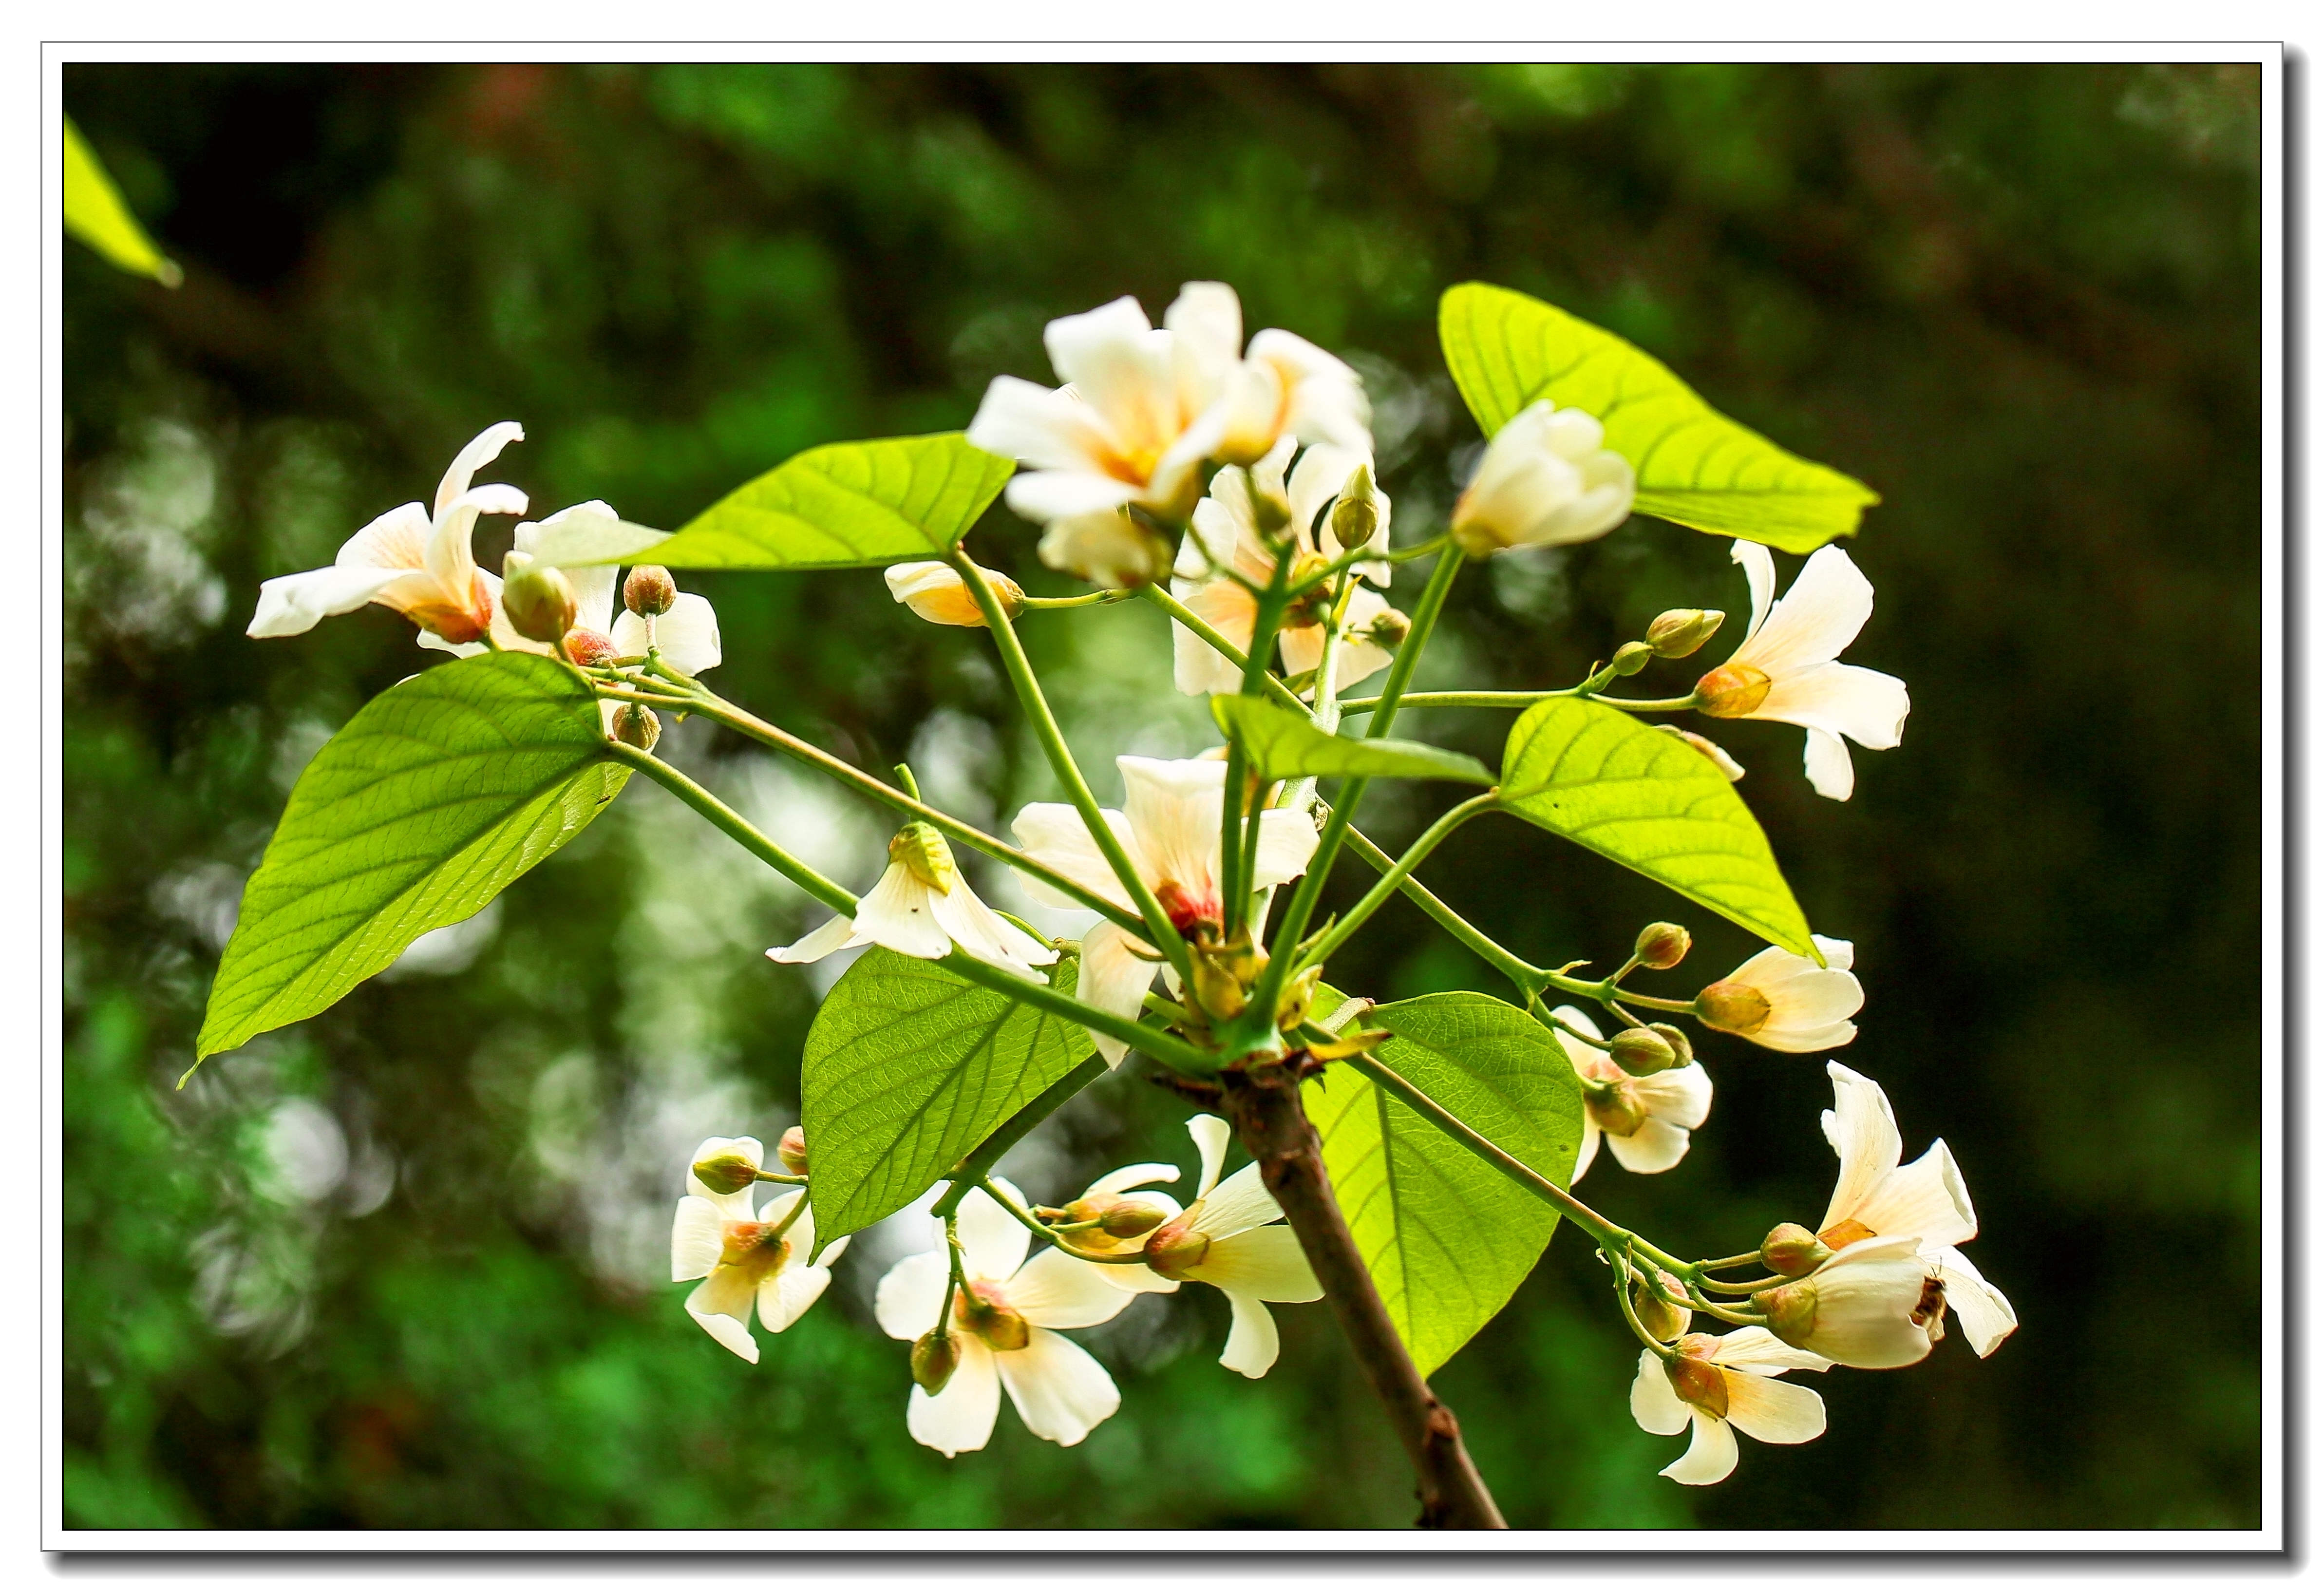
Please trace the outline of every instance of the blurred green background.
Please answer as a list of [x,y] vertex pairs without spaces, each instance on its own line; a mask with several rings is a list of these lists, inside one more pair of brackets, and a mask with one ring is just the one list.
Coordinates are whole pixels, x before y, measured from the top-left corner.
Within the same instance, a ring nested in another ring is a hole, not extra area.
[[[860,1238],[825,1303],[748,1367],[686,1321],[662,1261],[683,1157],[704,1134],[782,1130],[820,978],[760,956],[821,914],[642,780],[567,852],[327,1014],[217,1061],[175,1091],[238,894],[307,756],[368,696],[431,660],[383,609],[263,645],[242,636],[262,577],[319,565],[371,515],[426,494],[460,442],[506,417],[530,428],[494,471],[546,511],[589,496],[665,527],[808,444],[961,425],[995,373],[1047,380],[1043,322],[1130,291],[1157,316],[1185,278],[1233,282],[1249,314],[1344,352],[1368,376],[1400,535],[1433,532],[1477,441],[1434,348],[1436,295],[1471,277],[1533,291],[1637,339],[1737,416],[1884,493],[1852,548],[1881,601],[1851,659],[1905,677],[1916,704],[1901,750],[1861,754],[1852,803],[1810,793],[1794,729],[1721,727],[1813,921],[1856,942],[1869,999],[1849,1063],[1886,1084],[1914,1154],[1942,1134],[1965,1168],[1985,1229],[1970,1254],[2015,1301],[2024,1328],[1987,1363],[1954,1338],[1914,1372],[1828,1376],[1829,1436],[1796,1450],[1749,1446],[1727,1486],[1682,1489],[1626,1409],[1635,1353],[1573,1234],[1438,1379],[1513,1524],[1538,1527],[2254,1527],[2259,1499],[2259,91],[2256,68],[2130,66],[503,67],[69,66],[64,101],[188,281],[170,294],[68,244],[65,263],[65,1517],[78,1527],[1403,1525],[1409,1480],[1321,1307],[1283,1307],[1284,1360],[1256,1385],[1215,1366],[1225,1313],[1213,1290],[1150,1298],[1084,1340],[1117,1373],[1124,1408],[1075,1450],[1036,1441],[1007,1413],[988,1452],[947,1462],[906,1438],[904,1351],[869,1323],[887,1234]],[[977,635],[917,623],[869,573],[703,579],[724,621],[723,692],[868,765],[909,756],[933,796],[984,822],[1052,791]],[[1748,606],[1722,541],[1644,519],[1589,547],[1502,560],[1464,580],[1423,684],[1562,685],[1667,605]],[[1601,1160],[1584,1192],[1674,1248],[1720,1254],[1821,1209],[1831,1174],[1820,1062],[1708,1039],[1719,1105],[1681,1169],[1646,1180]],[[1440,892],[1536,962],[1612,961],[1671,898],[1548,836],[1504,824],[1467,829],[1425,870]],[[1168,694],[1165,628],[1141,604],[1028,624],[1106,800],[1113,752],[1189,753],[1207,741],[1197,705]],[[841,879],[869,881],[882,821],[696,724],[664,748]],[[1180,1103],[1128,1075],[1101,1085],[1005,1165],[1042,1199],[1127,1159],[1185,1156]],[[1381,999],[1496,979],[1400,903],[1333,973]],[[973,542],[980,557],[1050,592],[1028,529],[996,507]],[[1666,987],[1688,992],[1751,948],[1691,910],[1698,952]],[[1402,727],[1493,757],[1505,716],[1444,712]],[[1443,793],[1381,791],[1365,823],[1383,841],[1413,833]]]

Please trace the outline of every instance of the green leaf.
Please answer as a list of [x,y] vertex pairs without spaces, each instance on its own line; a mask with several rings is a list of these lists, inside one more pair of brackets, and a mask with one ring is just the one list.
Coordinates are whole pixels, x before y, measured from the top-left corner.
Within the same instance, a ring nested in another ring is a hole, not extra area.
[[[819,1246],[868,1226],[908,1205],[1023,1106],[1074,1068],[1093,1049],[1086,1029],[968,981],[937,964],[874,946],[846,971],[825,999],[806,1039],[801,1078],[802,1127],[811,1150],[813,1216]],[[1053,989],[1071,994],[1078,964],[1066,958],[1048,970]]]
[[1271,780],[1304,776],[1446,779],[1491,786],[1494,777],[1487,768],[1471,756],[1410,741],[1386,738],[1353,740],[1324,732],[1302,715],[1258,697],[1223,695],[1212,697],[1212,714],[1223,732],[1237,741],[1263,779]]
[[728,495],[651,550],[654,562],[675,568],[804,569],[852,567],[945,557],[996,497],[1014,469],[1010,462],[972,447],[959,432],[829,445],[805,451]]
[[1630,461],[1637,474],[1636,510],[1699,529],[1804,553],[1858,529],[1863,509],[1880,501],[1877,493],[1848,475],[1787,452],[1759,434],[1720,414],[1662,363],[1621,338],[1526,294],[1473,281],[1448,290],[1440,306],[1440,336],[1448,366],[1473,415],[1489,437],[1521,410],[1543,398],[1593,414],[1605,427],[1605,445]]
[[63,219],[66,229],[120,269],[176,287],[183,278],[180,269],[159,252],[129,209],[111,179],[73,122],[68,116],[63,123]]
[[464,920],[578,833],[622,787],[629,769],[605,760],[600,713],[589,690],[562,664],[533,654],[483,654],[408,678],[367,704],[312,760],[299,779],[259,868],[249,881],[211,992],[196,1060],[238,1046],[254,1036],[318,1013],[396,959],[422,933]]
[[1730,919],[1768,941],[1821,962],[1805,919],[1756,819],[1719,768],[1688,743],[1617,709],[1577,697],[1544,701],[1526,712],[1512,728],[1504,756],[1500,803],[1508,811],[1614,860]]
[[[1322,1139],[1326,1171],[1352,1234],[1394,1323],[1425,1377],[1442,1365],[1502,1308],[1541,1256],[1557,1222],[1557,1214],[1391,1094],[1347,1067],[1333,1067],[1302,1087],[1306,1110]],[[1481,994],[1449,991],[1373,1008],[1360,1023],[1394,1032],[1377,1052],[1379,1060],[1496,1144],[1562,1187],[1571,1175],[1581,1136],[1582,1096],[1572,1067],[1552,1031],[1519,1008]]]

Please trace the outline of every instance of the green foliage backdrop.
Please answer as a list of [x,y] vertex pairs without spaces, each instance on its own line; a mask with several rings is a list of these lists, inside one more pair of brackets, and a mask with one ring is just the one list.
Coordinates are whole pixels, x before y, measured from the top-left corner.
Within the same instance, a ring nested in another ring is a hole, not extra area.
[[[1004,1417],[993,1450],[949,1464],[906,1438],[902,1349],[868,1326],[876,1229],[842,1264],[831,1301],[746,1367],[710,1342],[657,1280],[684,1152],[705,1132],[772,1136],[790,1121],[818,977],[760,956],[824,916],[641,781],[496,907],[416,949],[322,1016],[215,1060],[180,1093],[204,996],[290,781],[330,730],[428,659],[381,610],[282,643],[241,636],[262,577],[324,563],[357,525],[421,493],[459,441],[503,417],[532,438],[497,468],[538,508],[608,499],[627,520],[674,529],[801,448],[856,437],[954,428],[994,374],[1046,378],[1046,319],[1134,291],[1157,311],[1183,279],[1239,287],[1254,325],[1284,325],[1351,354],[1378,401],[1384,481],[1408,532],[1451,502],[1446,451],[1475,440],[1434,346],[1443,288],[1480,278],[1533,292],[1616,330],[1687,374],[1720,410],[1877,492],[1855,550],[1881,608],[1850,658],[1905,677],[1916,711],[1902,749],[1861,759],[1853,802],[1809,792],[1799,732],[1734,723],[1722,736],[1812,923],[1855,940],[1869,999],[1851,1063],[1895,1099],[1911,1149],[1946,1133],[1977,1191],[1980,1260],[2024,1326],[1988,1363],[1955,1342],[1911,1377],[1858,1377],[1825,1388],[1832,1431],[1819,1443],[1756,1454],[1708,1497],[1653,1471],[1668,1456],[1628,1420],[1629,1342],[1597,1299],[1600,1269],[1582,1245],[1557,1242],[1508,1309],[1437,1374],[1516,1525],[2251,1526],[2256,1523],[2259,1405],[2258,78],[2248,68],[68,68],[65,98],[156,244],[187,269],[173,293],[68,245],[66,295],[65,1415],[67,1520],[80,1526],[1359,1525],[1409,1518],[1399,1458],[1321,1308],[1279,1310],[1284,1362],[1262,1383],[1213,1365],[1222,1303],[1187,1290],[1089,1336],[1125,1385],[1124,1409],[1078,1449],[1034,1441]],[[875,768],[907,754],[943,800],[972,819],[1054,795],[973,634],[915,622],[864,573],[706,574],[729,641],[718,686]],[[1509,557],[1457,596],[1423,685],[1572,681],[1658,609],[1748,605],[1720,541],[1657,520],[1565,553]],[[1594,1168],[1587,1188],[1673,1242],[1714,1244],[1702,1211],[1812,1219],[1830,1187],[1820,1059],[1706,1049],[1720,1084],[1719,1130],[1651,1181]],[[1557,838],[1508,821],[1471,826],[1430,866],[1431,879],[1466,913],[1537,962],[1618,961],[1654,889]],[[1167,672],[1158,616],[1131,604],[1066,628],[1028,628],[1086,765],[1120,750],[1177,755],[1217,738],[1193,699],[1176,718],[1119,684]],[[885,827],[691,723],[674,743],[730,799],[827,871],[867,884]],[[1002,1170],[1040,1194],[1130,1159],[1190,1161],[1178,1102],[1132,1082],[1101,1086]],[[1386,1000],[1493,977],[1401,902],[1333,976]],[[1065,591],[995,508],[974,533],[977,556],[1038,591]],[[1398,725],[1498,761],[1502,716],[1443,710]],[[1724,972],[1756,943],[1704,911],[1686,974]],[[1384,843],[1440,787],[1377,785],[1364,824]]]

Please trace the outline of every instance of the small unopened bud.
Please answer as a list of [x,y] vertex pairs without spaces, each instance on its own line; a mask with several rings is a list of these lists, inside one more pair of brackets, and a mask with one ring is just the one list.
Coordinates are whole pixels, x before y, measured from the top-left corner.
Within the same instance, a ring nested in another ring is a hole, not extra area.
[[[963,628],[982,628],[987,624],[984,613],[959,571],[944,561],[916,561],[890,567],[884,575],[892,597],[923,619],[934,623]],[[1013,619],[1024,611],[1025,595],[1020,586],[1006,576],[978,566],[996,595],[1005,616]]]
[[1639,673],[1655,655],[1654,649],[1645,642],[1633,641],[1625,643],[1615,652],[1610,667],[1618,676],[1628,677]]
[[585,668],[612,663],[620,657],[618,649],[609,636],[592,629],[577,627],[564,632],[563,641],[566,651],[575,664]]
[[1370,462],[1360,464],[1347,479],[1329,520],[1333,535],[1343,550],[1352,551],[1368,546],[1378,529],[1379,515]]
[[1108,1207],[1099,1218],[1099,1229],[1111,1238],[1130,1238],[1148,1233],[1167,1220],[1169,1213],[1152,1202],[1132,1198],[1120,1201]]
[[1294,1029],[1305,1021],[1311,1011],[1322,974],[1321,965],[1312,965],[1289,982],[1278,1005],[1276,1017],[1277,1027],[1283,1030]]
[[1784,1223],[1770,1230],[1759,1249],[1760,1258],[1772,1272],[1784,1277],[1803,1277],[1822,1265],[1832,1253],[1816,1234],[1800,1224]]
[[1676,609],[1662,612],[1648,627],[1644,640],[1656,656],[1668,658],[1683,658],[1697,651],[1723,625],[1724,612],[1718,610]]
[[501,606],[512,627],[526,640],[552,645],[571,629],[577,611],[577,598],[571,583],[561,570],[536,563],[528,556],[512,551],[504,564],[505,576]]
[[1818,1285],[1812,1279],[1803,1279],[1750,1295],[1753,1309],[1766,1315],[1767,1328],[1778,1339],[1795,1347],[1806,1348],[1814,1330],[1817,1313]]
[[1684,926],[1674,923],[1657,922],[1647,925],[1640,932],[1634,947],[1634,957],[1640,966],[1657,971],[1666,970],[1680,964],[1691,949],[1691,934]]
[[1725,1418],[1729,1409],[1729,1388],[1725,1371],[1708,1359],[1719,1349],[1718,1338],[1706,1334],[1688,1334],[1678,1342],[1679,1354],[1664,1364],[1674,1391],[1690,1405],[1714,1418]]
[[777,1152],[779,1161],[790,1174],[802,1176],[807,1174],[808,1165],[805,1135],[802,1127],[795,1126],[785,1131],[779,1142]]
[[1626,1072],[1637,1077],[1660,1073],[1676,1064],[1676,1054],[1667,1040],[1650,1029],[1641,1027],[1623,1030],[1607,1043],[1608,1054]]
[[1766,995],[1754,986],[1729,980],[1716,982],[1699,992],[1694,1003],[1695,1013],[1706,1025],[1724,1031],[1748,1036],[1762,1027],[1772,1015],[1772,1006]]
[[944,837],[931,825],[920,821],[905,825],[890,841],[889,851],[891,862],[901,863],[915,879],[941,894],[948,895],[959,878],[956,863]]
[[959,1352],[956,1341],[949,1332],[940,1328],[932,1330],[915,1341],[910,1353],[911,1377],[914,1383],[931,1397],[942,1392],[959,1364]]
[[624,580],[622,590],[623,603],[628,611],[641,616],[658,616],[667,613],[675,603],[678,590],[670,572],[662,566],[645,565],[633,567]]
[[694,1177],[717,1195],[732,1194],[748,1187],[756,1180],[759,1168],[750,1158],[736,1152],[729,1151],[697,1162],[690,1168]]
[[1192,962],[1192,991],[1200,1008],[1210,1017],[1222,1020],[1231,1020],[1240,1016],[1248,1005],[1247,993],[1240,981],[1212,957],[1198,952]]
[[1154,1231],[1141,1251],[1149,1267],[1165,1277],[1179,1278],[1203,1261],[1210,1248],[1209,1237],[1175,1223]]
[[1640,1324],[1651,1336],[1666,1342],[1674,1340],[1686,1330],[1691,1314],[1683,1308],[1670,1303],[1663,1295],[1684,1298],[1683,1285],[1671,1274],[1664,1272],[1659,1275],[1662,1294],[1658,1294],[1641,1279],[1633,1288],[1633,1303]]
[[622,703],[614,710],[610,732],[615,741],[641,751],[650,751],[657,743],[660,733],[659,722],[653,710],[642,704],[632,703]]
[[1765,672],[1748,665],[1729,665],[1708,673],[1698,681],[1695,690],[1699,710],[1707,714],[1719,717],[1747,717],[1766,701],[1773,683]]
[[955,1316],[960,1324],[978,1336],[992,1349],[1005,1351],[1022,1349],[1029,1343],[1029,1325],[1020,1313],[986,1296],[991,1285],[979,1282],[962,1291],[956,1297]]
[[1388,607],[1376,615],[1367,631],[1368,638],[1375,645],[1392,652],[1402,645],[1410,633],[1411,624],[1409,617],[1400,610]]
[[1674,1056],[1674,1067],[1683,1067],[1692,1064],[1694,1060],[1691,1042],[1683,1031],[1670,1024],[1657,1023],[1646,1026],[1650,1031],[1663,1038],[1671,1047]]

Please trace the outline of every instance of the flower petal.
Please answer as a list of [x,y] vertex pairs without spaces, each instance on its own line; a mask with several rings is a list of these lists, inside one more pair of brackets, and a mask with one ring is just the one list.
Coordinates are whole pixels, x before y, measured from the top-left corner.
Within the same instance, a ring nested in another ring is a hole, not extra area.
[[1759,1441],[1775,1444],[1798,1444],[1821,1437],[1827,1426],[1824,1404],[1816,1391],[1730,1367],[1725,1372],[1729,1404],[1726,1420],[1739,1431]]
[[[1031,803],[1021,809],[1011,827],[1021,847],[1039,861],[1101,897],[1126,908],[1132,904],[1075,807],[1064,803]],[[1038,878],[1026,874],[1022,883],[1034,900],[1046,906],[1077,908],[1085,905]],[[1101,812],[1134,861],[1137,858],[1135,836],[1125,815],[1112,809]]]
[[1115,759],[1126,791],[1123,810],[1138,840],[1138,860],[1152,884],[1175,883],[1197,898],[1215,892],[1225,763],[1215,759],[1159,760],[1126,755]]
[[938,926],[963,950],[988,962],[1001,966],[1034,982],[1046,982],[1037,969],[1057,962],[1058,953],[1003,918],[980,899],[963,878],[946,893],[930,893],[926,899]]
[[754,1366],[759,1361],[759,1349],[745,1322],[728,1313],[698,1308],[706,1291],[711,1287],[706,1280],[689,1297],[686,1304],[687,1314],[719,1343]]
[[[715,613],[707,599],[695,594],[680,593],[669,612],[652,621],[651,640],[665,661],[684,674],[696,675],[718,666],[723,658],[721,638]],[[622,657],[641,656],[647,651],[648,630],[646,619],[624,610],[613,620],[610,637]]]
[[504,421],[487,427],[461,449],[441,479],[435,501],[435,515],[439,518],[455,500],[468,493],[475,472],[484,465],[496,459],[508,444],[525,439],[521,424],[512,421]]
[[1188,1216],[1187,1226],[1219,1240],[1278,1220],[1283,1215],[1280,1207],[1262,1182],[1258,1163],[1250,1163],[1223,1180],[1196,1202]]
[[1198,1203],[1210,1193],[1216,1183],[1232,1137],[1231,1129],[1224,1119],[1210,1114],[1199,1114],[1186,1120],[1185,1128],[1197,1148],[1200,1160],[1195,1191]]
[[[1134,1019],[1142,1012],[1144,997],[1150,988],[1157,964],[1139,956],[1132,946],[1142,944],[1110,921],[1102,920],[1084,936],[1076,998],[1089,1005],[1119,1017]],[[1110,1067],[1118,1067],[1129,1050],[1123,1041],[1093,1029],[1086,1032]]]
[[837,951],[853,944],[868,944],[866,938],[858,936],[853,919],[836,916],[799,940],[784,946],[771,948],[765,953],[769,958],[781,963],[805,963],[817,962]]
[[1652,1116],[1686,1130],[1699,1128],[1707,1119],[1712,1100],[1712,1082],[1707,1070],[1699,1062],[1634,1080],[1631,1087],[1636,1099]]
[[[1020,474],[1010,481],[1005,496],[1010,508],[1022,518],[1043,525],[1085,517],[1106,515],[1138,498],[1137,486],[1093,470],[1046,470]],[[1044,541],[1044,557],[1055,567],[1068,567],[1048,560],[1048,544]]]
[[1630,1393],[1630,1407],[1635,1420],[1644,1431],[1658,1435],[1670,1436],[1686,1429],[1692,1410],[1676,1394],[1660,1358],[1651,1349],[1642,1349]]
[[[1256,620],[1257,603],[1249,592],[1232,580],[1222,578],[1207,582],[1173,581],[1173,593],[1186,608],[1240,649],[1248,650]],[[1233,692],[1240,689],[1241,672],[1233,662],[1190,629],[1172,622],[1174,684],[1180,692],[1191,695]]]
[[1260,813],[1252,889],[1264,889],[1303,875],[1315,850],[1319,837],[1313,819],[1308,813],[1294,808],[1268,808]]
[[943,959],[953,948],[952,937],[938,921],[934,907],[935,891],[899,861],[890,864],[872,890],[860,899],[854,924],[856,935],[908,956],[930,960]]
[[1776,575],[1772,556],[1766,547],[1758,543],[1738,539],[1731,545],[1731,557],[1744,571],[1748,587],[1751,605],[1749,623],[1745,634],[1747,642],[1764,624],[1774,600]]
[[1829,545],[1814,552],[1785,594],[1729,661],[1750,665],[1776,680],[1833,659],[1855,639],[1873,612],[1875,592],[1844,550]]
[[725,1212],[725,1220],[748,1221],[754,1219],[748,1189],[726,1195],[716,1195],[691,1174],[691,1167],[701,1161],[732,1152],[745,1157],[754,1167],[765,1165],[763,1145],[756,1137],[710,1137],[702,1141],[689,1158],[687,1188],[690,1194],[706,1199]]
[[1898,1169],[1872,1189],[1849,1215],[1877,1235],[1911,1234],[1932,1245],[1954,1246],[1976,1236],[1977,1220],[1961,1174],[1948,1147],[1940,1138],[1915,1162]]
[[[781,1332],[797,1321],[823,1294],[832,1277],[827,1266],[800,1265],[788,1266],[766,1280],[758,1291],[758,1312],[761,1325],[772,1332]],[[807,1254],[804,1242],[797,1253]]]
[[1901,1159],[1902,1138],[1886,1096],[1875,1082],[1836,1062],[1828,1062],[1826,1071],[1834,1083],[1836,1108],[1821,1115],[1823,1133],[1840,1158],[1840,1167],[1834,1192],[1817,1230],[1823,1231],[1855,1216],[1895,1170]]
[[981,1450],[989,1441],[999,1409],[1001,1383],[993,1352],[978,1338],[964,1333],[954,1335],[961,1358],[940,1394],[931,1396],[915,1384],[909,1394],[907,1413],[908,1432],[914,1440],[951,1458],[961,1452]]
[[1049,389],[1015,376],[994,377],[966,433],[966,441],[988,452],[1022,462],[1038,472],[1095,471],[1095,463],[1111,451],[1102,419],[1086,403],[1069,391]]
[[1646,1174],[1665,1172],[1678,1165],[1689,1148],[1691,1137],[1687,1129],[1655,1118],[1647,1118],[1634,1134],[1624,1136],[1607,1134],[1608,1146],[1617,1162],[1631,1173]]
[[1581,1142],[1578,1148],[1575,1168],[1569,1182],[1578,1182],[1593,1163],[1599,1149],[1603,1131],[1586,1110],[1582,1114],[1581,1131]]
[[674,1214],[671,1238],[671,1281],[687,1281],[706,1275],[718,1261],[722,1250],[724,1217],[714,1202],[698,1195],[680,1197]]
[[262,584],[258,603],[245,635],[258,640],[300,634],[311,629],[322,617],[351,612],[367,603],[406,576],[404,572],[390,568],[336,566],[270,579]]
[[1842,739],[1821,728],[1809,727],[1806,732],[1803,757],[1803,769],[1812,789],[1828,799],[1845,801],[1852,796],[1854,779],[1853,759]]
[[1270,1312],[1258,1297],[1237,1291],[1225,1291],[1231,1315],[1231,1331],[1218,1364],[1252,1379],[1264,1376],[1279,1356],[1279,1336]]
[[1923,1251],[1937,1263],[1940,1277],[1945,1285],[1947,1302],[1976,1354],[1982,1358],[1989,1355],[2018,1325],[2014,1309],[2002,1292],[1987,1282],[1960,1250],[1948,1245]]
[[1043,1251],[1022,1266],[1005,1285],[1007,1303],[1034,1326],[1052,1329],[1085,1328],[1110,1321],[1128,1304],[1131,1295],[1107,1285],[1099,1274],[1111,1271],[1135,1271],[1140,1268],[1110,1266],[1081,1260],[1054,1248]]
[[1844,734],[1868,749],[1884,750],[1897,746],[1911,704],[1905,682],[1877,670],[1827,661],[1775,679],[1765,699],[1747,717],[1796,724],[1834,734]]
[[1097,1425],[1118,1410],[1120,1397],[1110,1375],[1086,1350],[1055,1331],[1038,1326],[1031,1328],[1026,1349],[995,1355],[1001,1378],[1027,1428],[1038,1436],[1068,1447],[1077,1444]]
[[913,1341],[936,1325],[949,1276],[949,1264],[945,1251],[932,1249],[905,1257],[891,1266],[877,1286],[874,1303],[875,1321],[890,1338]]
[[[963,1248],[965,1269],[972,1279],[1005,1280],[1013,1275],[1023,1263],[1029,1242],[1029,1233],[999,1202],[980,1188],[964,1196],[958,1209],[957,1232]],[[990,1182],[1019,1210],[1026,1204],[1020,1191],[1008,1180],[996,1177]]]
[[1711,1359],[1727,1368],[1768,1375],[1784,1370],[1827,1370],[1835,1363],[1809,1350],[1786,1344],[1763,1327],[1743,1327],[1723,1335]]
[[1213,1240],[1202,1262],[1186,1273],[1190,1277],[1230,1292],[1246,1294],[1259,1299],[1287,1303],[1304,1303],[1321,1298],[1323,1293],[1296,1234],[1285,1224],[1270,1224]]
[[1729,1425],[1698,1410],[1691,1412],[1694,1436],[1684,1456],[1662,1469],[1661,1475],[1687,1486],[1707,1486],[1724,1480],[1733,1470],[1738,1459],[1738,1444]]
[[1119,1168],[1102,1176],[1090,1185],[1087,1192],[1089,1195],[1115,1194],[1156,1183],[1176,1183],[1182,1175],[1179,1168],[1169,1164],[1144,1163]]

